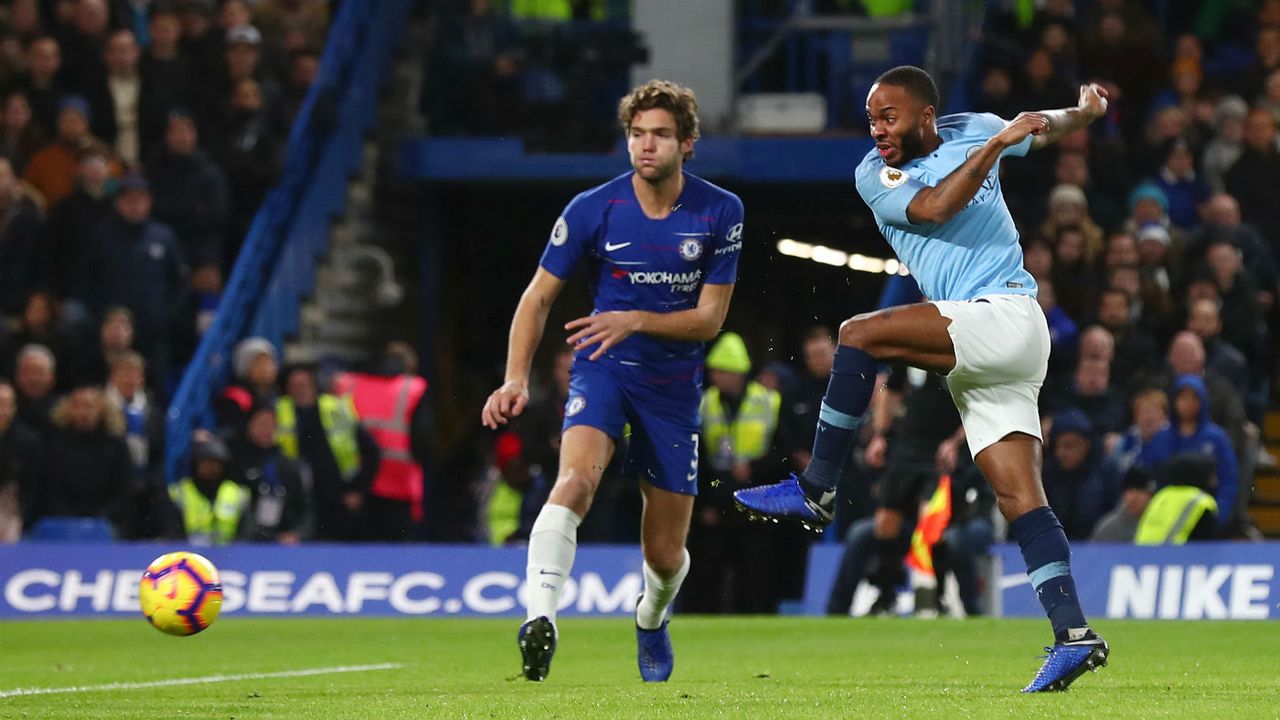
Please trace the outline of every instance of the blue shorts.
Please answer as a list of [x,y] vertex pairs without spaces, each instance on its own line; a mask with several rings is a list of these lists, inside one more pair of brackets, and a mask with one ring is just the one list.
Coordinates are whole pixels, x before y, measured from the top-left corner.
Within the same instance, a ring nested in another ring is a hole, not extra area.
[[599,429],[617,441],[623,438],[625,426],[629,423],[631,432],[624,473],[638,476],[653,486],[678,494],[697,495],[702,362],[683,360],[664,364],[661,368],[625,365],[606,359],[591,361],[581,354],[575,359],[570,378],[569,397],[566,404],[563,429],[583,425]]

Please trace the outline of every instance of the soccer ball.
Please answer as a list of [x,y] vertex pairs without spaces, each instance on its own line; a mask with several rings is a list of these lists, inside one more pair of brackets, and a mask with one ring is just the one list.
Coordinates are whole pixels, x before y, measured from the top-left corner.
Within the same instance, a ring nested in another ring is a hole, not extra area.
[[207,628],[218,616],[222,603],[222,588],[217,568],[206,557],[190,552],[172,552],[158,557],[146,569],[140,583],[140,602],[142,612],[152,626],[165,633],[181,636],[193,635]]

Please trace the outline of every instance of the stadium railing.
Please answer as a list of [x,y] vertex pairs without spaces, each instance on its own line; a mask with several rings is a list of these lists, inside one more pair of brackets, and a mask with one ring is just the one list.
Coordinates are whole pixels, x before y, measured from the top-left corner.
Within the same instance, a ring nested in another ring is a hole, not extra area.
[[378,117],[378,91],[406,29],[415,0],[342,3],[328,33],[316,81],[308,93],[289,134],[281,180],[259,208],[232,271],[216,319],[203,338],[177,389],[166,416],[165,479],[172,484],[182,475],[192,431],[213,424],[209,399],[227,383],[233,346],[246,336],[262,336],[281,348],[285,337],[298,330],[300,301],[314,290],[316,260],[327,251],[331,219],[344,209],[348,179],[361,165],[363,139]]

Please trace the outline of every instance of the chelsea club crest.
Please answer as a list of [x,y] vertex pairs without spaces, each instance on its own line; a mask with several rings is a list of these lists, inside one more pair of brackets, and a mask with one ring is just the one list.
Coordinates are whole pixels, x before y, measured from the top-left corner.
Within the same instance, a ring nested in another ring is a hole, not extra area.
[[695,261],[701,256],[703,248],[702,242],[698,239],[694,238],[685,238],[680,242],[678,250],[681,257],[687,261]]

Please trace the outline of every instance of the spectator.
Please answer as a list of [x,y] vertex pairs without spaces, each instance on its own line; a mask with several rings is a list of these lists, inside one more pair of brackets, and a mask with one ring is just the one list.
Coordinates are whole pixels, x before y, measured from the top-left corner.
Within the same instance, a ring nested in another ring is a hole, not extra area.
[[179,239],[185,257],[202,260],[222,258],[223,235],[226,227],[228,208],[226,179],[220,170],[198,146],[198,135],[194,119],[189,113],[175,111],[170,114],[163,148],[151,157],[146,166],[146,174],[153,188],[155,218],[171,227]]
[[307,94],[318,75],[320,60],[320,53],[310,47],[303,47],[293,52],[290,56],[285,82],[281,89],[276,124],[279,128],[287,128],[291,126],[304,101]]
[[1135,467],[1125,474],[1121,490],[1120,501],[1115,508],[1099,521],[1088,538],[1090,542],[1100,542],[1132,544],[1135,540],[1140,521],[1155,492],[1155,483],[1144,469]]
[[1195,158],[1185,138],[1178,138],[1166,143],[1162,163],[1152,181],[1164,191],[1169,203],[1168,212],[1171,222],[1180,229],[1189,230],[1198,223],[1200,207],[1208,200],[1210,192],[1207,182],[1195,173]]
[[428,453],[426,441],[430,426],[430,407],[422,400],[427,387],[426,381],[417,375],[417,354],[404,342],[388,343],[375,373],[347,373],[335,380],[335,395],[350,394],[355,403],[360,420],[370,429],[382,452],[382,459],[365,504],[370,540],[401,542],[408,540],[412,524],[422,518],[423,477],[422,464]]
[[493,135],[502,134],[520,114],[518,109],[521,57],[518,31],[507,19],[493,9],[489,0],[471,0],[459,4],[466,7],[466,11],[441,10],[435,44],[422,87],[422,111],[426,115],[433,135],[455,135],[460,134]]
[[1205,208],[1204,223],[1194,235],[1188,250],[1187,263],[1199,264],[1204,262],[1208,246],[1217,240],[1227,240],[1240,251],[1243,264],[1257,291],[1257,301],[1263,311],[1269,311],[1275,304],[1275,295],[1280,286],[1280,267],[1277,263],[1276,250],[1280,248],[1280,243],[1273,245],[1261,236],[1256,228],[1242,222],[1239,203],[1231,195],[1220,193],[1211,197]]
[[1202,299],[1191,302],[1185,328],[1199,337],[1204,346],[1206,371],[1231,383],[1241,398],[1246,397],[1248,392],[1248,365],[1243,353],[1221,338],[1222,327],[1219,303],[1213,300]]
[[1183,375],[1178,377],[1170,391],[1171,403],[1174,409],[1173,420],[1169,427],[1154,436],[1143,449],[1140,458],[1145,467],[1158,468],[1177,454],[1190,453],[1203,455],[1215,461],[1217,480],[1215,499],[1223,514],[1218,519],[1220,527],[1231,523],[1239,481],[1238,464],[1226,432],[1210,419],[1207,393],[1203,379],[1192,375]]
[[[110,156],[110,150],[104,142],[89,133],[89,106],[81,96],[68,96],[61,101],[58,114],[56,139],[38,151],[29,161],[24,177],[43,197],[47,208],[52,210],[73,191],[80,160],[86,153],[91,152]],[[113,161],[113,174],[118,174],[119,166]]]
[[49,215],[48,229],[50,264],[46,276],[51,286],[64,297],[76,294],[77,269],[83,265],[95,228],[111,213],[113,202],[111,187],[111,167],[109,155],[99,149],[89,149],[79,159],[75,190]]
[[695,504],[690,546],[702,569],[692,571],[686,598],[689,608],[704,612],[775,613],[779,599],[777,540],[772,527],[752,526],[747,518],[732,508],[732,492],[738,488],[758,484],[772,477],[779,467],[773,449],[781,399],[778,393],[748,379],[751,363],[744,341],[734,332],[724,332],[708,352],[706,363],[710,386],[704,391],[701,405],[702,429],[699,458],[700,491]]
[[1175,456],[1159,468],[1158,473],[1160,488],[1152,498],[1139,521],[1134,540],[1138,545],[1181,545],[1190,540],[1211,540],[1218,537],[1220,506],[1212,494],[1215,484],[1213,462],[1205,456],[1192,453]]
[[1280,68],[1276,68],[1267,76],[1263,92],[1255,99],[1255,106],[1269,111],[1280,125]]
[[230,101],[230,113],[217,157],[226,174],[225,180],[230,190],[228,214],[229,241],[225,255],[228,262],[233,261],[259,207],[270,189],[278,183],[283,161],[283,141],[276,135],[271,119],[265,110],[260,86],[254,79],[244,79],[234,86]]
[[43,472],[42,464],[41,437],[17,420],[17,400],[14,388],[7,380],[0,379],[0,543],[15,542],[26,525],[33,519],[37,497]]
[[1241,350],[1252,363],[1259,363],[1264,356],[1265,336],[1265,327],[1257,300],[1257,294],[1251,278],[1243,270],[1243,255],[1239,248],[1229,241],[1215,238],[1207,248],[1206,257],[1211,274],[1222,303],[1221,315],[1224,323],[1222,338]]
[[101,389],[83,385],[74,390],[54,407],[44,467],[45,473],[40,515],[47,516],[95,517],[107,519],[118,533],[127,521],[136,486],[128,450],[123,440],[124,424],[119,414],[106,406]]
[[179,536],[185,537],[192,545],[225,545],[241,537],[248,517],[246,512],[252,491],[227,478],[231,455],[223,441],[205,432],[194,436],[191,446],[191,475],[183,478],[169,487],[172,513],[171,523]]
[[350,397],[319,393],[314,369],[296,365],[284,372],[285,394],[275,404],[278,429],[277,440],[285,457],[294,462],[303,462],[310,472],[315,515],[315,536],[320,540],[345,541],[357,539],[362,535],[360,511],[381,461],[381,453],[374,439],[360,423]]
[[1172,223],[1168,215],[1169,201],[1163,189],[1151,182],[1147,181],[1140,184],[1130,193],[1128,201],[1130,214],[1121,226],[1124,231],[1136,235],[1141,228],[1156,224],[1166,229],[1170,237],[1170,245],[1169,256],[1172,262],[1177,262],[1182,258],[1188,243],[1187,234]]
[[1051,347],[1049,363],[1051,374],[1058,374],[1073,361],[1076,354],[1079,330],[1076,324],[1057,303],[1055,287],[1052,280],[1047,277],[1037,278],[1038,291],[1037,299],[1046,317],[1050,335]]
[[1114,288],[1109,288],[1102,293],[1098,308],[1098,322],[1113,335],[1115,343],[1115,357],[1111,367],[1111,374],[1117,381],[1117,390],[1125,397],[1131,396],[1136,389],[1143,386],[1155,372],[1159,359],[1158,346],[1152,337],[1133,323],[1133,300],[1125,291]]
[[187,268],[171,229],[151,218],[151,194],[146,179],[136,174],[122,179],[115,203],[116,211],[102,221],[95,230],[87,257],[87,265],[82,268],[80,290],[87,306],[99,315],[108,307],[117,305],[130,309],[134,320],[137,346],[147,359],[151,386],[159,386],[167,376],[171,356],[170,343],[172,323],[176,314],[183,306],[182,295],[185,291]]
[[236,86],[246,80],[253,80],[258,83],[262,103],[269,116],[275,116],[279,92],[278,84],[261,68],[261,56],[262,34],[251,25],[242,25],[227,32],[224,71],[220,76],[226,80],[216,88],[212,96],[211,115],[201,123],[207,127],[225,128],[228,122],[226,103]]
[[1105,451],[1109,451],[1119,439],[1119,434],[1124,429],[1125,407],[1123,399],[1110,386],[1110,367],[1108,363],[1098,360],[1082,360],[1077,365],[1071,385],[1045,388],[1042,398],[1041,407],[1050,414],[1077,407],[1089,419],[1092,430],[1102,440]]
[[43,131],[48,133],[54,130],[58,124],[59,104],[61,97],[66,93],[66,89],[60,78],[60,72],[62,65],[62,55],[59,44],[53,37],[43,36],[34,39],[27,45],[27,74],[18,81],[18,87],[24,91],[29,101],[36,122]]
[[1094,360],[1101,361],[1109,365],[1115,360],[1115,342],[1114,337],[1109,330],[1099,325],[1090,325],[1081,334],[1078,361]]
[[212,259],[205,259],[196,262],[192,269],[188,304],[179,321],[179,326],[175,332],[174,358],[179,365],[185,365],[194,355],[199,343],[214,322],[223,294],[223,280],[221,264]]
[[1276,203],[1274,194],[1269,189],[1280,186],[1280,152],[1277,148],[1276,120],[1267,110],[1255,109],[1250,111],[1245,121],[1244,140],[1245,147],[1239,158],[1226,173],[1225,179],[1226,191],[1239,202],[1243,220],[1256,227],[1266,238],[1280,238],[1280,203]]
[[120,414],[124,421],[124,437],[136,476],[148,484],[152,479],[152,470],[159,468],[164,428],[165,413],[155,402],[145,385],[146,370],[145,359],[138,353],[129,350],[113,361],[105,390],[105,399],[108,406]]
[[1057,231],[1055,238],[1052,279],[1056,290],[1056,300],[1072,318],[1085,319],[1094,315],[1099,282],[1093,261],[1094,253],[1088,250],[1084,234],[1078,227],[1064,227]]
[[1226,191],[1225,176],[1244,151],[1243,143],[1245,123],[1249,110],[1248,104],[1238,96],[1231,95],[1221,99],[1215,109],[1214,120],[1215,134],[1206,144],[1201,154],[1200,165],[1205,175],[1206,180],[1214,193],[1221,193]]
[[[36,291],[29,296],[18,324],[10,339],[13,347],[23,347],[36,344],[46,347],[68,369],[59,380],[59,387],[66,390],[75,379],[74,362],[81,356],[76,338],[63,324],[61,304],[55,295],[46,291]],[[9,373],[15,368],[11,358],[4,358],[0,368],[0,375]]]
[[1090,218],[1088,202],[1082,189],[1073,185],[1061,184],[1053,188],[1049,198],[1049,215],[1041,229],[1042,237],[1059,237],[1061,231],[1067,229],[1077,229],[1082,233],[1084,244],[1082,251],[1083,258],[1087,263],[1100,255],[1103,249],[1104,235],[1103,230]]
[[214,28],[213,15],[216,5],[215,0],[179,0],[178,5],[181,34],[180,50],[186,61],[188,71],[187,86],[192,89],[190,98],[197,109],[202,123],[207,123],[216,117],[216,112],[206,106],[211,102],[216,102],[217,96],[209,92],[211,83],[225,76],[223,34]]
[[286,51],[304,45],[314,46],[323,42],[329,21],[329,3],[319,0],[265,0],[256,4],[255,17],[265,33],[273,37],[283,38]]
[[107,71],[102,62],[110,25],[110,14],[106,0],[77,0],[71,26],[60,37],[63,59],[63,78],[71,91],[81,95],[86,94],[99,84]]
[[243,433],[232,447],[232,477],[249,491],[248,523],[244,533],[246,539],[261,542],[276,542],[290,545],[298,543],[308,519],[306,496],[297,465],[282,454],[276,439],[277,424],[276,411],[273,405],[257,405],[248,414]]
[[274,405],[278,396],[277,385],[279,369],[277,350],[267,339],[259,337],[249,337],[237,344],[232,356],[232,381],[214,403],[214,409],[220,434],[227,437],[233,437],[241,432],[250,410],[256,405]]
[[155,3],[152,7],[148,28],[150,41],[140,62],[141,83],[148,91],[142,95],[139,113],[140,138],[143,158],[163,141],[169,113],[179,108],[192,106],[192,98],[188,91],[191,72],[187,58],[181,50],[181,24],[174,6],[166,3]]
[[[1156,223],[1150,223],[1139,228],[1137,234],[1138,267],[1143,288],[1153,286],[1166,295],[1172,292],[1175,282],[1175,276],[1170,273],[1171,264],[1170,255],[1171,236],[1166,228]],[[1178,276],[1176,280],[1180,287],[1182,278]]]
[[1087,539],[1095,524],[1115,501],[1115,497],[1107,497],[1100,471],[1100,450],[1097,445],[1093,426],[1085,414],[1077,409],[1070,408],[1054,415],[1044,460],[1043,483],[1049,505],[1060,520],[1069,539]]
[[1116,487],[1132,468],[1141,467],[1140,458],[1142,450],[1156,434],[1165,429],[1169,425],[1168,397],[1165,391],[1153,387],[1139,392],[1130,403],[1133,421],[1104,463],[1104,474],[1108,489]]
[[111,32],[106,42],[103,56],[106,72],[84,89],[90,108],[92,132],[112,146],[117,157],[127,166],[132,167],[137,165],[141,157],[141,111],[144,97],[150,90],[143,81],[139,65],[141,52],[132,30],[121,29]]
[[42,260],[44,223],[40,212],[33,201],[24,193],[16,178],[9,159],[0,155],[0,315],[18,314],[30,294],[38,288],[44,268]]
[[126,354],[134,350],[134,325],[132,313],[126,308],[119,306],[107,307],[103,314],[103,319],[99,329],[97,347],[92,351],[84,353],[83,381],[93,384],[103,384],[107,382],[111,367]]
[[5,93],[3,101],[2,132],[0,132],[0,152],[8,157],[13,167],[14,174],[20,175],[25,172],[27,161],[48,142],[44,128],[35,120],[30,102],[24,91],[20,89],[14,89]]
[[17,416],[19,421],[39,434],[42,440],[47,437],[51,429],[51,417],[56,399],[54,392],[57,376],[57,368],[55,356],[49,349],[41,345],[26,345],[18,352],[15,364],[14,385],[17,397]]
[[1259,23],[1255,46],[1257,62],[1237,80],[1239,93],[1246,98],[1258,97],[1264,90],[1267,78],[1274,72],[1280,69],[1280,26]]

